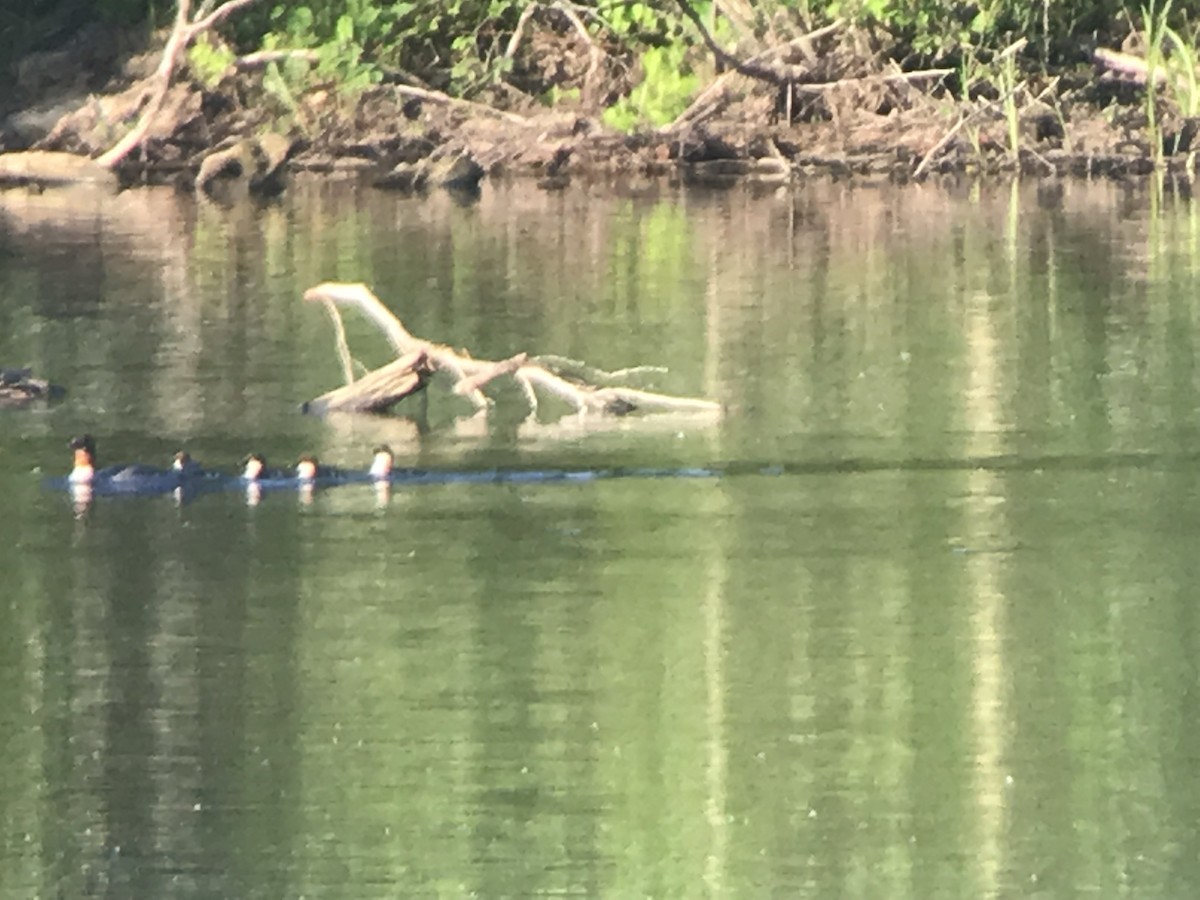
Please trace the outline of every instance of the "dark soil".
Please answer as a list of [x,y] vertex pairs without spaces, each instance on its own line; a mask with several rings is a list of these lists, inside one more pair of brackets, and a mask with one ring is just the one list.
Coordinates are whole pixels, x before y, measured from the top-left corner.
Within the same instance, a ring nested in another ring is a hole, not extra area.
[[[901,76],[846,35],[778,58],[766,77],[723,73],[686,115],[669,125],[628,135],[603,127],[599,113],[641,78],[635,62],[583,45],[569,33],[531,33],[508,82],[469,102],[453,101],[398,74],[351,102],[329,84],[285,100],[265,89],[260,71],[232,75],[206,88],[180,73],[142,150],[123,161],[118,174],[125,183],[193,182],[206,154],[269,131],[286,136],[288,166],[319,171],[353,171],[411,187],[407,171],[467,155],[483,174],[529,175],[550,190],[572,179],[619,174],[665,175],[720,184],[749,179],[772,183],[814,173],[906,179],[940,173],[1019,173],[1036,175],[1119,176],[1147,174],[1154,167],[1146,130],[1144,89],[1082,65],[1075,71],[1026,79],[1013,93],[1020,150],[1014,155],[1001,89],[979,80],[966,98],[955,94],[954,74]],[[110,146],[138,113],[158,51],[137,52],[123,36],[93,28],[59,51],[31,55],[18,67],[19,81],[0,117],[0,150],[47,149],[94,156]],[[1168,167],[1191,170],[1190,150],[1198,122],[1174,117],[1162,103]],[[554,86],[575,99],[550,109],[534,100]]]

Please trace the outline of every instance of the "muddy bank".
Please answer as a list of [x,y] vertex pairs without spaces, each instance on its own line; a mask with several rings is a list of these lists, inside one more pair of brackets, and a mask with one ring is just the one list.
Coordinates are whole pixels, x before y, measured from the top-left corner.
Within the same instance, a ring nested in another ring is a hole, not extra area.
[[[397,77],[350,99],[328,84],[283,99],[265,83],[262,65],[239,65],[205,87],[183,67],[169,87],[140,148],[113,167],[121,183],[213,184],[246,176],[252,188],[268,193],[282,188],[282,174],[290,169],[358,174],[383,186],[403,189],[488,175],[529,177],[545,190],[562,187],[572,179],[636,174],[718,184],[745,180],[777,184],[808,175],[861,176],[905,180],[939,174],[1023,174],[1041,176],[1118,177],[1148,175],[1154,167],[1143,87],[1133,78],[1095,66],[1013,82],[1007,89],[983,80],[973,84],[968,98],[957,97],[951,70],[900,72],[839,35],[776,56],[772,70],[726,70],[695,95],[690,106],[671,123],[626,135],[602,124],[601,107],[637,81],[638,72],[616,68],[606,74],[587,63],[589,49],[562,35],[542,35],[539,52],[545,77],[529,93],[499,87],[474,101],[459,100]],[[134,47],[126,36],[92,29],[53,53],[33,54],[18,67],[18,84],[0,118],[0,150],[39,149],[95,158],[104,152],[143,110],[162,46]],[[1191,144],[1198,122],[1174,115],[1164,101],[1159,121],[1167,171],[1192,172]],[[572,99],[550,108],[531,99],[544,87],[576,89]]]

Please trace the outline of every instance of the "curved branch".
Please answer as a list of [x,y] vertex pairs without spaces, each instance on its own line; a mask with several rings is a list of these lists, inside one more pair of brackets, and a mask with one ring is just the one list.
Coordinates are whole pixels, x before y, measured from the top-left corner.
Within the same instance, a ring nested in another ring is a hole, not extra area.
[[743,75],[780,86],[787,86],[792,80],[774,70],[751,61],[743,62],[725,51],[715,40],[699,16],[686,0],[676,0],[683,13],[696,27],[706,45],[721,63]]
[[355,306],[382,331],[399,355],[418,353],[435,369],[451,373],[456,379],[455,391],[470,398],[480,413],[491,404],[479,389],[489,381],[503,375],[511,375],[523,389],[534,412],[537,407],[535,387],[558,397],[574,406],[578,414],[597,413],[622,415],[638,410],[665,410],[700,412],[718,416],[722,410],[718,403],[706,399],[681,397],[616,386],[599,387],[572,382],[531,361],[523,352],[501,362],[477,359],[459,354],[450,347],[415,338],[364,284],[326,282],[309,289],[303,295],[306,301]]
[[151,78],[153,85],[150,95],[135,126],[115,145],[95,160],[99,165],[112,170],[133,150],[140,145],[159,111],[166,96],[178,59],[197,35],[223,20],[237,10],[256,0],[228,0],[211,13],[196,22],[190,22],[190,0],[178,0],[175,22],[164,49],[159,65]]

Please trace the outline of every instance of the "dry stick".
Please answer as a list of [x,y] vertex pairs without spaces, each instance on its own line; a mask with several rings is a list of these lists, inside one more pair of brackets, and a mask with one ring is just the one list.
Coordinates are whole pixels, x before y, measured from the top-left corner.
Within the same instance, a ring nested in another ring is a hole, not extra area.
[[315,51],[299,49],[279,49],[258,51],[239,57],[234,61],[234,65],[238,71],[249,71],[263,68],[272,63],[284,62],[291,59],[299,59],[314,66],[319,60],[319,56]]
[[524,9],[519,18],[513,34],[503,55],[504,59],[511,60],[515,55],[517,49],[523,36],[524,29],[528,20],[539,7],[541,5],[536,2],[530,2]]
[[[323,301],[355,306],[382,330],[389,342],[400,356],[422,350],[434,368],[453,373],[481,414],[490,404],[470,379],[485,375],[492,378],[496,367],[507,364],[464,357],[448,347],[414,337],[364,284],[326,282],[307,290],[303,298],[309,301]],[[720,404],[703,399],[678,397],[619,387],[594,388],[590,386],[577,386],[535,364],[519,363],[512,374],[531,399],[531,407],[536,410],[535,386],[574,404],[580,417],[589,412],[603,412],[624,404],[639,408],[698,411],[713,414],[720,414]],[[521,358],[515,357],[508,364]]]
[[489,367],[459,382],[454,388],[454,392],[461,395],[468,395],[479,390],[492,380],[503,375],[514,373],[528,362],[528,354],[523,352],[506,360],[490,364]]
[[583,83],[583,94],[586,96],[593,76],[599,67],[604,54],[600,47],[591,39],[584,24],[578,15],[561,0],[554,4],[554,8],[558,10],[566,17],[589,48],[589,66],[585,73]]
[[813,83],[795,83],[791,86],[795,91],[805,93],[820,93],[846,86],[854,86],[879,82],[893,82],[897,81],[906,82],[929,79],[939,79],[955,74],[955,69],[941,68],[903,72],[885,73],[837,80],[829,82]]
[[345,381],[348,386],[355,381],[354,375],[353,359],[350,353],[344,325],[341,316],[334,303],[324,299],[323,304],[334,325],[335,331],[335,342]]
[[528,126],[534,124],[524,117],[486,105],[459,98],[455,98],[438,91],[401,85],[393,85],[392,89],[399,94],[444,105],[461,106],[482,113],[502,118],[513,123]]
[[786,86],[790,79],[768,68],[751,61],[741,61],[724,50],[716,41],[706,27],[700,17],[685,0],[677,0],[677,3],[685,15],[699,31],[704,42],[719,61],[746,76],[781,86]]
[[165,99],[178,58],[195,37],[237,10],[254,2],[254,0],[229,0],[205,17],[189,24],[190,0],[178,0],[175,23],[163,51],[163,55],[153,76],[154,88],[137,123],[116,145],[96,159],[96,163],[106,168],[113,168],[136,147],[140,145]]
[[974,110],[961,118],[923,158],[913,173],[913,178],[918,178],[936,155],[948,145],[963,127],[982,114],[997,108],[1015,94],[1017,88],[1014,88],[995,101],[990,102]]
[[[664,132],[669,133],[691,124],[702,117],[699,113],[709,111],[704,108],[714,96],[723,91],[726,85],[737,72],[726,72],[713,81],[675,120],[663,128]],[[778,55],[790,47],[797,46],[834,32],[842,27],[844,22],[839,19],[831,24],[768,49],[750,58],[749,63],[759,63]]]

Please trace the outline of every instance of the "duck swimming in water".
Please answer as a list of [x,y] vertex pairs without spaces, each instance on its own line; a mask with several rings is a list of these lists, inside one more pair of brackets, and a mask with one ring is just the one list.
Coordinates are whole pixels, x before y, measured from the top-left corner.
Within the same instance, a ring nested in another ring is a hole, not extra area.
[[68,477],[68,483],[72,485],[96,485],[107,486],[124,491],[138,491],[155,492],[170,489],[179,483],[179,476],[176,472],[140,464],[127,464],[111,466],[98,470],[95,439],[90,435],[86,434],[72,440],[68,446],[73,452],[73,467]]
[[89,435],[73,438],[68,447],[73,451],[73,468],[67,480],[72,484],[90,484],[96,477],[94,439]]
[[265,458],[261,455],[256,453],[252,453],[244,459],[241,477],[247,481],[257,481],[266,476],[266,463]]
[[296,478],[301,481],[310,482],[315,480],[320,473],[320,467],[315,456],[305,455],[299,459],[295,469]]
[[184,476],[198,476],[207,474],[201,465],[193,459],[187,451],[179,450],[174,456],[171,469],[174,472]]
[[[301,482],[310,483],[318,481],[327,481],[338,482],[355,480],[354,474],[336,467],[320,464],[316,455],[306,454],[299,458],[294,471],[295,478]],[[359,472],[358,479],[362,477]]]

